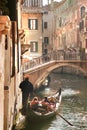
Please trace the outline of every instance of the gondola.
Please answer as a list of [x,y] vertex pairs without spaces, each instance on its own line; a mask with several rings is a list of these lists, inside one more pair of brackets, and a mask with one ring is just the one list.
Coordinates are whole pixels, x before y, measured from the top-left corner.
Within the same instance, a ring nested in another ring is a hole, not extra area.
[[56,93],[51,96],[46,97],[48,98],[49,101],[50,99],[50,104],[51,102],[50,98],[51,99],[52,99],[56,100],[53,102],[55,103],[50,105],[54,105],[55,104],[54,108],[53,106],[49,107],[52,108],[48,111],[45,109],[43,107],[40,102],[40,104],[39,104],[37,109],[35,110],[34,110],[30,108],[30,103],[32,102],[29,101],[27,106],[26,115],[26,119],[32,122],[35,122],[33,121],[37,122],[43,120],[49,119],[55,116],[56,115],[56,111],[57,112],[61,102],[61,89],[59,89]]

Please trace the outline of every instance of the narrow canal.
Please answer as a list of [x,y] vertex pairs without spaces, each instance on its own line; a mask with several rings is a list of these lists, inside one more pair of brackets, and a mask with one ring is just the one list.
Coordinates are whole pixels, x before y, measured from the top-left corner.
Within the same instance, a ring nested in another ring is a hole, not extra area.
[[45,94],[50,93],[55,90],[57,90],[58,85],[62,86],[62,101],[61,105],[59,109],[59,113],[68,121],[74,125],[72,126],[71,126],[65,121],[60,117],[57,114],[56,117],[49,121],[48,120],[45,122],[41,122],[38,124],[32,124],[24,122],[19,126],[15,128],[17,129],[15,130],[87,130],[87,79],[86,79],[83,77],[79,77],[74,75],[58,74],[52,73],[51,76],[51,80],[49,88],[45,88],[45,90],[38,92],[41,94]]

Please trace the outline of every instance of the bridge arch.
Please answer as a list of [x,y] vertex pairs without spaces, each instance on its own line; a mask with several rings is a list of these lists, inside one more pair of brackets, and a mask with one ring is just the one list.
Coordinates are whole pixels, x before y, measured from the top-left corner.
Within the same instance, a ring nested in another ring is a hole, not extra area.
[[87,73],[83,68],[76,64],[77,65],[70,63],[60,63],[56,64],[46,69],[45,70],[41,75],[39,79],[36,81],[35,86],[39,86],[45,79],[50,73],[51,71],[52,73],[52,69],[53,70],[60,67],[66,67],[64,66],[69,67],[71,67],[77,69],[83,73],[85,77],[86,75],[87,77]]

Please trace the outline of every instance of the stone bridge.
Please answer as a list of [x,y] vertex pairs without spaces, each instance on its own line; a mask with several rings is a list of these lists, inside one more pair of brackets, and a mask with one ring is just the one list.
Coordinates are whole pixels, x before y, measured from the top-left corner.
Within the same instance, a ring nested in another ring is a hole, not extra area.
[[24,74],[29,74],[30,80],[34,85],[35,88],[38,88],[40,85],[50,73],[51,71],[57,68],[65,66],[73,67],[74,68],[81,71],[84,75],[85,76],[87,76],[87,60],[53,60],[55,61],[50,61],[46,63],[42,64],[40,64],[37,66],[31,67],[33,68],[28,68],[28,63],[26,66],[27,68],[26,67],[23,71]]

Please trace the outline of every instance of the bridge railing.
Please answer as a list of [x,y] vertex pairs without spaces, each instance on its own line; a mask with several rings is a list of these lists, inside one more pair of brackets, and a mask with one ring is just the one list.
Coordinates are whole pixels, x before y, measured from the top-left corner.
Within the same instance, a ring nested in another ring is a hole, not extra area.
[[71,60],[69,61],[73,60],[77,60],[75,61],[80,60],[87,60],[87,54],[82,54],[78,52],[65,52],[61,51],[63,52],[55,51],[57,52],[52,52],[37,58],[34,58],[34,59],[24,63],[23,62],[22,69],[24,73],[25,71],[33,68],[41,65],[49,62],[57,60],[57,61],[60,60],[58,61],[63,60]]

